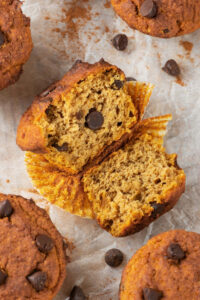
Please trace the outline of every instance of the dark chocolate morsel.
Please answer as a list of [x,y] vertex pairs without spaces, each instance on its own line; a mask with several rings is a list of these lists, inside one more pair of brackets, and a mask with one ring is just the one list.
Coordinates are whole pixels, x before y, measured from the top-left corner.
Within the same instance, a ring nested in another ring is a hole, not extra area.
[[70,294],[70,296],[69,300],[86,300],[86,296],[84,294],[82,290],[79,286],[74,286]]
[[69,147],[68,143],[65,143],[61,146],[58,145],[56,144],[51,145],[58,150],[60,152],[68,151]]
[[163,293],[160,291],[155,289],[149,288],[144,288],[143,290],[143,294],[144,300],[159,300],[163,297]]
[[142,4],[140,8],[140,13],[143,17],[150,18],[154,18],[157,14],[157,6],[155,2],[151,0],[145,0]]
[[108,250],[105,255],[105,261],[109,266],[113,267],[117,267],[122,263],[123,259],[123,253],[118,249],[113,248],[113,249]]
[[136,81],[136,79],[132,77],[126,77],[126,81],[129,81],[127,82],[132,81]]
[[124,34],[118,34],[112,39],[112,43],[115,48],[120,51],[122,51],[126,49],[128,44],[128,37]]
[[53,240],[48,236],[44,234],[40,234],[36,236],[36,244],[39,250],[44,253],[49,253],[53,247],[54,245]]
[[124,82],[120,80],[115,80],[111,86],[112,89],[114,90],[118,90],[122,88],[124,84]]
[[35,271],[35,272],[27,276],[27,278],[28,280],[36,291],[39,292],[43,290],[44,290],[46,281],[47,280],[47,276],[46,272],[39,271]]
[[154,209],[151,214],[152,217],[155,218],[159,215],[162,214],[163,210],[164,212],[164,204],[159,203],[155,202],[151,202],[150,204],[153,208]]
[[4,270],[0,269],[0,285],[3,285],[5,282],[8,276],[5,272]]
[[86,117],[86,127],[87,127],[92,130],[96,130],[100,129],[103,124],[104,120],[104,118],[101,112],[94,110],[96,111],[90,111]]
[[0,29],[0,48],[5,42],[5,37],[2,31]]
[[1,201],[0,204],[0,218],[8,217],[13,213],[13,209],[9,200],[3,200],[5,201]]
[[165,63],[165,66],[161,69],[167,73],[172,76],[176,76],[180,75],[180,69],[178,65],[175,60],[171,59],[169,60]]
[[169,245],[167,249],[167,257],[170,259],[174,260],[179,261],[185,258],[185,253],[179,244],[175,243],[173,243]]

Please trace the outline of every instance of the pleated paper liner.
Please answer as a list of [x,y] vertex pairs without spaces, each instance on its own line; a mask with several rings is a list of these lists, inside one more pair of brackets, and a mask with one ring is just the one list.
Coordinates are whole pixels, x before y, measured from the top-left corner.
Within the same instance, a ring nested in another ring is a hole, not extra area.
[[[27,171],[35,188],[38,190],[41,195],[53,204],[57,205],[67,211],[71,213],[82,217],[91,218],[93,217],[92,203],[88,199],[87,194],[84,193],[80,175],[70,175],[60,170],[47,160],[43,154],[37,154],[30,152],[26,152],[25,156],[25,160],[27,168]],[[137,82],[132,83],[127,83],[133,100],[138,110],[139,120],[143,116],[145,108],[147,105],[153,89],[153,85]],[[151,123],[151,130],[159,130],[160,133],[167,122],[165,118],[159,117],[159,122],[156,117],[152,119],[153,121],[149,124],[147,120],[141,123],[141,126],[138,124],[137,132],[140,131],[139,127],[144,126],[146,129]]]

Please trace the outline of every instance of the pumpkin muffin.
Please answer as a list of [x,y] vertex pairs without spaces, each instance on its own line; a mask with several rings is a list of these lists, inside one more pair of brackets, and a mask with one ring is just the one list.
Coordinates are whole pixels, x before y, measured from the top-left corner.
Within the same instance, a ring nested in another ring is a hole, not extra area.
[[30,55],[33,46],[32,43],[30,27],[30,19],[23,14],[21,8],[21,1],[17,0],[2,0],[0,6],[0,61],[1,65],[0,72],[0,90],[17,81],[22,72],[23,66],[28,59]]
[[200,235],[192,232],[187,232],[183,230],[172,230],[158,235],[149,240],[147,244],[137,251],[125,268],[123,272],[120,288],[120,300],[170,300],[174,299],[179,300],[195,300],[200,299],[200,283],[199,279],[200,275],[199,269],[200,251]]
[[146,34],[163,38],[169,38],[178,36],[190,33],[200,28],[200,8],[198,0],[189,0],[187,1],[179,0],[116,0],[111,0],[113,7],[116,12],[129,26],[142,32]]
[[20,299],[42,299],[51,300],[59,290],[64,280],[65,276],[66,260],[63,245],[63,239],[52,223],[46,212],[42,209],[36,206],[32,200],[27,200],[22,197],[13,195],[6,195],[0,194],[0,299],[7,299],[11,300]]

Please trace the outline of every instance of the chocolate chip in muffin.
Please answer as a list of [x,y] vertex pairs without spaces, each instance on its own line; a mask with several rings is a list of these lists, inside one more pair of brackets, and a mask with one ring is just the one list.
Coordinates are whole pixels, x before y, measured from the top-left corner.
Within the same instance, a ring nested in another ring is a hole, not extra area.
[[5,272],[4,270],[0,269],[0,285],[3,285],[5,283],[6,279],[8,276]]
[[35,272],[27,276],[28,281],[30,282],[34,289],[38,292],[42,291],[45,287],[46,279],[47,281],[47,276],[46,272],[39,271],[35,271]]
[[167,249],[167,256],[168,258],[173,260],[181,262],[180,261],[185,258],[185,253],[179,244],[175,243],[173,243],[169,245]]
[[44,253],[49,253],[53,247],[54,245],[53,240],[48,236],[44,234],[40,234],[36,236],[36,244],[39,250]]
[[5,42],[5,37],[2,31],[0,29],[0,48]]
[[77,120],[81,120],[81,119],[83,116],[83,111],[81,110],[77,112],[76,115],[75,115]]
[[113,249],[108,250],[105,255],[105,261],[109,266],[113,267],[117,267],[122,263],[123,259],[123,253],[118,249],[113,248]]
[[136,79],[132,77],[126,77],[126,81],[128,82],[132,81],[136,81]]
[[82,290],[79,286],[74,286],[70,294],[70,296],[69,300],[86,300],[86,296],[84,294]]
[[101,112],[94,110],[96,111],[90,111],[86,117],[86,121],[85,123],[86,127],[87,127],[92,130],[96,130],[100,129],[103,124],[104,120],[104,118],[102,114],[101,113]]
[[68,151],[69,147],[69,144],[66,142],[61,146],[60,146],[56,144],[51,145],[58,150],[60,152]]
[[114,90],[118,90],[122,88],[124,84],[124,82],[120,80],[115,80],[111,86],[112,89]]
[[153,208],[154,209],[151,214],[153,218],[155,218],[159,215],[164,211],[164,204],[159,203],[155,202],[151,202],[150,204]]
[[8,217],[13,213],[13,209],[9,200],[3,200],[5,201],[1,201],[0,204],[0,218]]
[[126,49],[128,44],[128,37],[124,34],[118,34],[111,40],[113,45],[117,50],[122,51]]
[[157,14],[157,6],[155,2],[151,0],[145,0],[142,4],[140,8],[140,12],[143,17],[150,18],[154,18]]
[[176,61],[172,59],[168,60],[165,64],[165,66],[161,69],[170,75],[172,76],[176,76],[180,75],[180,69]]
[[163,297],[163,293],[160,291],[155,289],[149,288],[144,288],[143,291],[143,296],[144,300],[158,300],[162,298]]

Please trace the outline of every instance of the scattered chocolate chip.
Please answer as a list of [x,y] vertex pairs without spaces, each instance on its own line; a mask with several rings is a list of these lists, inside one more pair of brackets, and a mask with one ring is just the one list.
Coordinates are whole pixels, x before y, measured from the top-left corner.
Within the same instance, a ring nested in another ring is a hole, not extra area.
[[0,204],[0,218],[8,217],[13,213],[13,209],[9,200],[3,200],[5,201],[1,201]]
[[122,122],[118,122],[117,125],[118,127],[122,125]]
[[6,279],[8,276],[5,272],[5,270],[4,272],[1,268],[0,270],[0,285],[3,285],[5,283]]
[[169,245],[167,249],[167,257],[170,259],[174,260],[179,261],[185,258],[185,253],[181,247],[180,246],[180,245],[176,243],[173,243]]
[[150,288],[144,288],[143,290],[143,294],[144,300],[159,300],[163,297],[163,293],[161,291]]
[[114,90],[118,90],[122,88],[124,84],[124,82],[120,80],[115,80],[111,86],[112,89]]
[[172,76],[176,76],[180,75],[180,69],[178,65],[175,60],[171,59],[169,60],[165,63],[165,66],[161,69],[167,73]]
[[27,276],[28,281],[30,282],[33,287],[37,292],[41,291],[45,288],[45,284],[47,279],[47,275],[46,272],[39,271],[35,271],[35,272]]
[[145,0],[142,4],[140,8],[140,12],[143,17],[152,18],[154,18],[157,14],[157,6],[155,2],[151,0]]
[[81,119],[83,116],[83,111],[81,110],[77,112],[75,116],[76,116],[77,120],[81,120]]
[[96,111],[93,111],[89,112],[87,116],[86,117],[86,127],[90,128],[92,130],[96,130],[100,129],[104,121],[103,115],[99,112],[95,110]]
[[108,265],[112,267],[116,267],[120,265],[122,263],[123,259],[123,253],[118,249],[113,248],[113,249],[108,250],[105,255],[105,261]]
[[113,45],[117,50],[122,51],[126,49],[128,44],[128,37],[124,34],[118,34],[111,40]]
[[157,216],[158,215],[162,214],[162,213],[164,210],[164,204],[162,204],[155,202],[151,202],[150,204],[153,208],[154,209],[151,214],[151,217],[152,215],[155,219]]
[[81,288],[77,286],[74,286],[70,294],[70,299],[68,300],[86,300],[86,297],[83,292]]
[[52,239],[48,236],[43,234],[40,234],[36,236],[36,244],[39,250],[44,253],[49,253],[52,248],[53,248],[54,244]]
[[132,77],[126,77],[126,81],[129,81],[127,82],[132,81],[136,81],[136,79]]
[[0,31],[0,48],[5,42],[5,37],[2,31]]
[[163,30],[163,33],[167,34],[168,32],[169,34],[169,29],[167,28]]
[[56,144],[51,145],[58,150],[60,152],[68,151],[69,147],[68,143],[65,143],[61,146],[58,145]]
[[129,113],[129,117],[133,117],[133,112],[131,110]]

